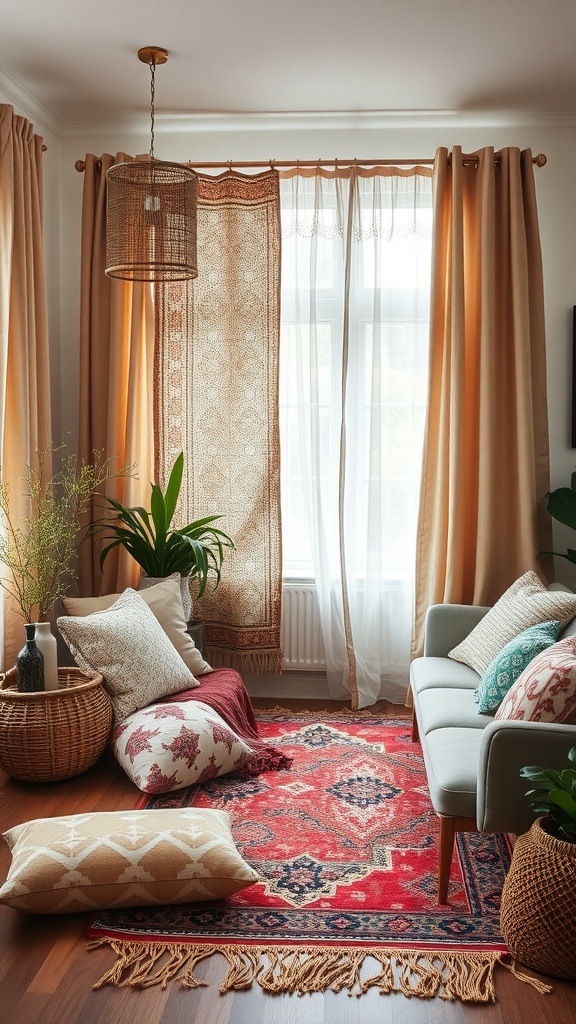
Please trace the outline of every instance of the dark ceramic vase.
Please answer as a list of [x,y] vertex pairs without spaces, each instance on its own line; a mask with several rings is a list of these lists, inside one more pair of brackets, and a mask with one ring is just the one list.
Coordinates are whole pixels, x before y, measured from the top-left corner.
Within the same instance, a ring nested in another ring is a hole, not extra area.
[[17,657],[18,687],[19,692],[35,692],[44,690],[44,662],[43,655],[37,647],[35,640],[35,625],[27,623],[25,627],[26,633],[26,644]]

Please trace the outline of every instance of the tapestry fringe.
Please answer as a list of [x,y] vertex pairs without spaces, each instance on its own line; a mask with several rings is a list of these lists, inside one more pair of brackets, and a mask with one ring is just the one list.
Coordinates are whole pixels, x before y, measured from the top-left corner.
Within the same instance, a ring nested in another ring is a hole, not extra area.
[[232,668],[241,674],[247,671],[257,675],[267,673],[278,675],[283,675],[283,658],[282,651],[277,649],[264,650],[236,651],[214,647],[208,644],[205,649],[205,657],[212,667],[221,667]]
[[[289,947],[147,942],[139,943],[103,937],[90,941],[85,948],[92,950],[107,944],[117,955],[116,963],[93,985],[94,990],[106,985],[141,988],[159,985],[163,988],[176,977],[184,987],[192,988],[208,985],[193,974],[198,964],[219,952],[228,962],[228,971],[220,987],[220,993],[250,989],[255,981],[264,991],[273,994],[290,993],[299,995],[330,991],[360,996],[371,988],[377,988],[380,993],[400,992],[409,997],[430,998],[438,997],[444,1000],[481,1003],[495,1002],[494,969],[499,964],[508,969],[517,979],[530,985],[542,994],[552,992],[551,986],[518,970],[513,962],[507,962],[508,954],[496,951],[428,951],[391,948]],[[379,972],[363,980],[360,972],[370,958],[380,964]]]

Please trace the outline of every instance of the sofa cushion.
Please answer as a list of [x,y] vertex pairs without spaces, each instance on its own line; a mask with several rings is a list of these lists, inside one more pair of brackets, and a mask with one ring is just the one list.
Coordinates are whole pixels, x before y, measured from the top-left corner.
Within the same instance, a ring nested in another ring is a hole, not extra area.
[[512,685],[534,658],[557,641],[561,625],[557,619],[529,627],[506,644],[489,665],[476,691],[476,696],[479,711],[484,713],[496,710]]
[[474,691],[470,689],[442,688],[431,688],[423,691],[419,694],[417,704],[417,717],[420,736],[424,736],[435,729],[448,727],[482,729],[494,719],[492,715],[479,714],[477,704],[474,698]]
[[427,774],[431,801],[436,812],[448,816],[462,816],[476,819],[476,802],[477,776],[480,750],[484,729],[446,727],[433,730],[426,735],[423,745],[423,751]]
[[411,686],[414,694],[433,688],[455,688],[475,691],[479,684],[480,678],[477,672],[465,665],[445,657],[430,657],[416,658],[411,664],[410,673]]
[[576,594],[565,592],[552,592],[546,589],[534,571],[529,571],[514,583],[485,615],[465,640],[449,652],[449,657],[468,665],[483,675],[494,658],[505,645],[529,626],[556,619],[560,620],[560,629],[564,628],[576,615]]

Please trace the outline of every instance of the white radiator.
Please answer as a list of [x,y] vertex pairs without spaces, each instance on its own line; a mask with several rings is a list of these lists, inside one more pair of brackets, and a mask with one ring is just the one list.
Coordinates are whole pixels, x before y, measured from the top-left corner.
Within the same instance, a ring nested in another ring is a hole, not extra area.
[[295,582],[285,582],[283,586],[282,607],[282,644],[285,670],[314,671],[325,671],[326,665],[324,648],[321,631],[318,602],[315,584]]

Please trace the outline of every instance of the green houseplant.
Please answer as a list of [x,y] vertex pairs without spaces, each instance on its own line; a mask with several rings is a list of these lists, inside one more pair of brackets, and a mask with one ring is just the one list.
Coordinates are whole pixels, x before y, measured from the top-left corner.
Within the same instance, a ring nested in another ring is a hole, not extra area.
[[234,549],[234,543],[226,533],[213,525],[222,515],[212,515],[191,522],[184,526],[176,528],[172,524],[181,489],[184,463],[182,451],[175,460],[164,493],[158,484],[151,484],[150,511],[140,507],[127,507],[109,496],[105,499],[113,515],[97,522],[94,528],[104,531],[107,542],[100,555],[101,567],[110,552],[119,545],[123,546],[140,566],[147,577],[160,578],[178,573],[183,578],[192,578],[197,584],[197,597],[201,597],[210,580],[215,590],[220,581],[225,549]]
[[[576,470],[571,475],[571,487],[560,487],[548,493],[547,510],[551,517],[560,523],[576,531]],[[576,550],[568,547],[566,552],[543,552],[548,555],[556,555],[576,564]]]
[[[502,934],[512,954],[521,961],[543,973],[569,979],[576,979],[576,767],[567,767],[562,771],[534,766],[521,768],[520,775],[535,785],[526,793],[532,809],[539,816],[528,831],[517,839],[514,849],[511,865],[503,887],[500,918]],[[569,764],[576,766],[576,745],[568,753]]]
[[[520,776],[535,784],[536,788],[527,791],[526,796],[531,799],[530,807],[536,814],[548,816],[548,829],[562,841],[576,844],[576,768],[566,768],[562,772],[535,766],[526,766],[520,770]],[[568,760],[576,766],[576,745],[568,752]]]
[[[11,489],[8,482],[0,479],[0,560],[6,571],[0,579],[0,586],[13,598],[26,623],[45,621],[56,601],[66,594],[76,574],[75,566],[78,546],[90,530],[90,523],[83,523],[91,500],[109,479],[130,475],[131,470],[124,468],[112,473],[111,461],[94,452],[92,464],[87,464],[61,447],[36,452],[32,464],[25,467],[21,482],[29,513],[20,520],[15,512]],[[59,468],[52,472],[49,467],[54,456],[59,460]]]
[[[58,677],[56,641],[50,630],[49,614],[54,604],[65,595],[76,575],[76,558],[78,546],[87,534],[90,525],[86,518],[91,499],[109,479],[127,475],[131,471],[124,469],[112,473],[111,461],[94,452],[90,465],[64,450],[66,446],[50,447],[35,453],[30,465],[26,465],[21,479],[22,491],[21,499],[15,502],[13,491],[6,480],[0,480],[0,561],[3,567],[0,585],[11,597],[24,618],[27,640],[26,646],[17,657],[19,689],[57,689]],[[52,472],[52,460],[59,462],[59,468]],[[27,510],[23,517],[20,511],[23,503]]]

